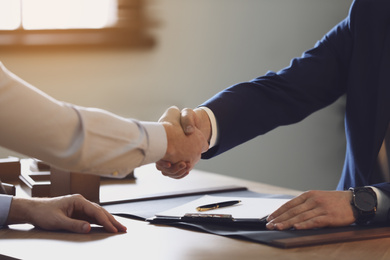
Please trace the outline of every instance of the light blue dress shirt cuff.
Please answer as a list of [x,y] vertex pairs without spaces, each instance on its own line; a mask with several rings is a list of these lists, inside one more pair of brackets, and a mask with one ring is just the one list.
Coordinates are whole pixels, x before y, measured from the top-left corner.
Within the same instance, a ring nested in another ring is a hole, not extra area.
[[374,222],[381,223],[386,222],[388,217],[388,212],[390,208],[390,197],[385,193],[379,189],[375,187],[371,186],[368,186],[373,189],[377,196],[377,210],[375,215]]
[[210,121],[211,127],[211,136],[209,145],[209,149],[213,147],[217,144],[218,132],[218,128],[216,119],[214,114],[211,109],[210,109],[207,107],[199,107],[199,108],[204,110],[208,115]]
[[12,200],[12,197],[13,196],[0,194],[0,227],[4,226],[5,223],[8,217],[9,212]]

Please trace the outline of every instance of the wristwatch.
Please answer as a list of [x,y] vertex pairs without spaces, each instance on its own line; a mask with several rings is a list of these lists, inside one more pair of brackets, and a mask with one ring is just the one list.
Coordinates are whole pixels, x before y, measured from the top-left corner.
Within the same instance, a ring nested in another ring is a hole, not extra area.
[[375,193],[372,188],[368,187],[359,187],[355,188],[350,188],[353,194],[351,203],[354,209],[355,219],[356,217],[356,223],[362,225],[368,224],[375,216],[377,208],[377,197]]

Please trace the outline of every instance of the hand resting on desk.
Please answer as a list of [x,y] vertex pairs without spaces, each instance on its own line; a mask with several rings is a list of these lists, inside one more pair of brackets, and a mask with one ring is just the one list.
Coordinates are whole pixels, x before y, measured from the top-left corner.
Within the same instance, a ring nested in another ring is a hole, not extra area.
[[126,227],[121,224],[110,214],[104,209],[98,205],[87,200],[82,195],[68,195],[54,198],[13,198],[8,218],[6,224],[13,224],[28,223],[46,230],[65,230],[80,233],[88,233],[91,229],[90,223],[100,225],[104,227],[106,231],[114,233],[119,232],[126,232]]
[[349,191],[308,191],[289,201],[283,205],[269,216],[268,219],[267,229],[272,229],[283,230],[292,228],[299,229],[308,229],[326,227],[331,227],[346,226],[355,222],[352,206],[351,207],[352,193]]

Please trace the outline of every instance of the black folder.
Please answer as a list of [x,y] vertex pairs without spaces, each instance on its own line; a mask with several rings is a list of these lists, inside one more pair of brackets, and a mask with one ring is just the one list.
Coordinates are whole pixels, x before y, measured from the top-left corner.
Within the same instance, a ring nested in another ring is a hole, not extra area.
[[345,227],[333,228],[326,228],[306,230],[299,230],[271,231],[265,229],[266,219],[242,222],[229,219],[199,218],[188,216],[184,216],[180,218],[168,218],[154,217],[158,213],[170,209],[188,202],[197,199],[206,194],[215,194],[219,196],[244,197],[277,198],[291,198],[291,196],[283,195],[275,195],[258,193],[248,190],[244,187],[231,186],[212,189],[183,192],[171,194],[157,194],[152,196],[130,199],[125,201],[105,203],[101,205],[112,214],[120,216],[149,222],[155,225],[167,225],[190,230],[195,230],[236,239],[245,240],[265,244],[282,248],[288,248],[304,246],[369,239],[386,237],[390,237],[390,227],[382,226],[359,226],[353,225]]

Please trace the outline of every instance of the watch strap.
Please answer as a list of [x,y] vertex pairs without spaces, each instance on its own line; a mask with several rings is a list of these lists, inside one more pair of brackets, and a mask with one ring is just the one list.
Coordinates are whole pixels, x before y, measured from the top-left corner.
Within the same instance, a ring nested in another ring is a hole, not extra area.
[[[377,208],[377,198],[376,194],[371,187],[357,187],[355,188],[351,188],[348,190],[351,190],[353,195],[352,194],[352,199],[351,204],[354,210],[354,213],[356,221],[355,223],[361,225],[366,225],[370,223],[375,216],[375,215]],[[375,200],[375,204],[371,210],[366,211],[359,208],[356,202],[356,197],[359,192],[367,192],[372,195]]]

